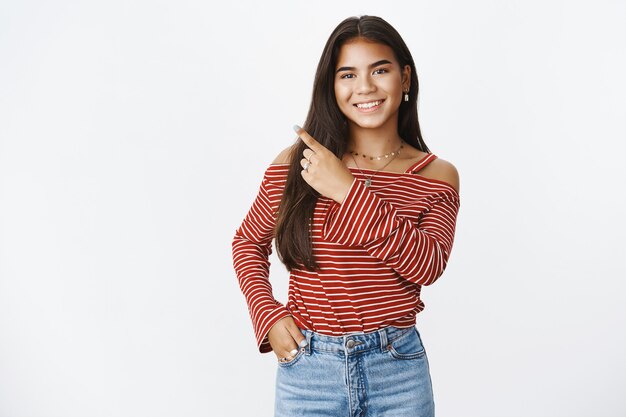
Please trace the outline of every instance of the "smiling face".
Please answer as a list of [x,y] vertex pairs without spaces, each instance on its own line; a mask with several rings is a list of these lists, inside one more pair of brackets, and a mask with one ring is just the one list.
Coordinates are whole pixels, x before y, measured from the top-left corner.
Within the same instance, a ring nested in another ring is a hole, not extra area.
[[351,128],[359,127],[364,128],[388,128],[397,129],[398,109],[403,98],[403,90],[408,90],[410,81],[410,65],[406,65],[402,70],[390,46],[360,39],[344,43],[340,49],[335,70],[334,89],[337,103],[341,111],[347,118]]

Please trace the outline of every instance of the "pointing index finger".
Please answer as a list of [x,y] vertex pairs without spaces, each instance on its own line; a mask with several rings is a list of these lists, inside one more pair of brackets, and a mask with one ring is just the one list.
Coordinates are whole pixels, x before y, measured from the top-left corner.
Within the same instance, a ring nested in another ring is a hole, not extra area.
[[320,152],[323,147],[320,143],[315,140],[308,132],[298,125],[294,125],[293,128],[298,135],[305,143],[308,146],[315,152]]

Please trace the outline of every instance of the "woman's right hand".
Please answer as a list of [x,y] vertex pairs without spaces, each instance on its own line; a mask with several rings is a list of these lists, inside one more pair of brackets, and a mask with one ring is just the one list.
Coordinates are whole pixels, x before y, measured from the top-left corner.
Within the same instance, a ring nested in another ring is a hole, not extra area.
[[292,316],[288,316],[279,320],[273,325],[268,333],[269,342],[278,359],[286,357],[294,356],[291,352],[295,349],[306,346],[306,339],[299,328],[296,324]]

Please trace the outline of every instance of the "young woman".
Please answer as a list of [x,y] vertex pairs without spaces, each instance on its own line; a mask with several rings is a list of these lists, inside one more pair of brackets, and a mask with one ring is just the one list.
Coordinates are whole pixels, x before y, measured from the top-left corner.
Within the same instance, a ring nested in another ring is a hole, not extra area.
[[[434,416],[434,403],[427,355],[416,325],[416,315],[425,308],[420,296],[421,286],[433,284],[443,273],[451,253],[459,204],[459,176],[454,166],[430,152],[421,136],[417,111],[418,81],[413,58],[398,32],[383,19],[373,16],[350,17],[337,26],[326,43],[316,72],[310,109],[303,127],[294,126],[300,140],[283,150],[265,170],[258,195],[233,239],[233,263],[242,292],[246,298],[260,353],[274,351],[277,357],[275,416]],[[268,275],[273,238],[279,258],[291,273],[286,306],[274,299]]]

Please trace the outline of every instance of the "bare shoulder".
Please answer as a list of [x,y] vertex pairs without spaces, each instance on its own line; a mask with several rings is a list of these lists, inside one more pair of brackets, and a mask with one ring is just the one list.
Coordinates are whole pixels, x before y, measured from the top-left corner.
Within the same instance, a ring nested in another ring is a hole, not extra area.
[[452,163],[446,160],[437,157],[426,166],[422,171],[424,176],[443,181],[449,184],[459,193],[460,191],[460,180],[458,171]]
[[294,148],[294,145],[291,145],[281,151],[272,162],[271,164],[286,164],[290,163],[290,160],[292,152]]

